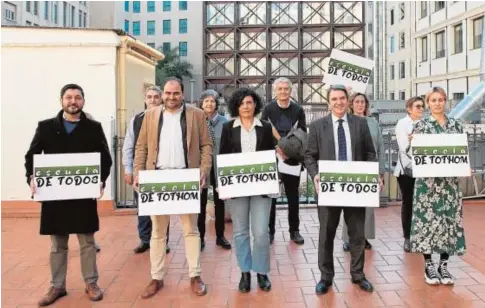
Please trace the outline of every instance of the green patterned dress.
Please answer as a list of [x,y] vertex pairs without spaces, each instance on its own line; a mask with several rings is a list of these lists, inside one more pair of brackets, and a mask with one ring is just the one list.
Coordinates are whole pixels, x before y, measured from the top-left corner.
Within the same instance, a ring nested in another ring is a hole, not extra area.
[[[462,201],[458,178],[417,178],[414,186],[413,205],[413,209],[410,240],[411,244],[411,252],[427,254],[436,254],[447,253],[450,255],[463,255],[466,249],[464,233]],[[459,121],[448,117],[444,129],[431,115],[421,120],[416,123],[413,132],[415,134],[463,133],[463,126]]]

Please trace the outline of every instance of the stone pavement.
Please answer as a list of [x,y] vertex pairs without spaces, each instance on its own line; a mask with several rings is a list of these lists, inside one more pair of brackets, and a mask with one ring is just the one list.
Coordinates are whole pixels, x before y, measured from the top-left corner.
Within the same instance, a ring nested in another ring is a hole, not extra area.
[[[196,297],[190,293],[180,221],[172,218],[170,245],[172,250],[167,259],[168,273],[165,280],[165,286],[153,299],[141,300],[140,294],[149,281],[149,254],[134,255],[132,250],[138,243],[135,216],[117,216],[101,217],[101,231],[96,234],[96,238],[102,249],[98,256],[100,275],[99,286],[105,290],[105,297],[101,302],[93,303],[88,300],[83,292],[84,285],[81,277],[78,244],[75,235],[70,238],[69,266],[67,283],[68,295],[57,302],[53,307],[174,307],[212,307],[279,307],[410,307],[414,308],[429,307],[438,308],[485,307],[485,205],[466,205],[465,210],[465,227],[467,239],[468,253],[464,258],[452,257],[449,265],[450,271],[455,277],[455,286],[427,286],[424,281],[422,256],[403,253],[400,220],[400,208],[396,206],[376,209],[377,239],[371,241],[374,248],[366,253],[366,275],[374,285],[376,291],[369,295],[350,283],[349,272],[349,254],[342,251],[340,239],[335,241],[336,274],[334,286],[328,294],[321,296],[315,295],[314,290],[319,274],[317,263],[318,223],[316,209],[301,209],[301,232],[306,241],[304,246],[298,246],[288,240],[286,211],[277,211],[277,235],[273,245],[270,276],[273,286],[272,292],[266,293],[257,290],[254,274],[251,293],[241,294],[236,290],[240,276],[234,253],[216,247],[213,220],[208,222],[207,245],[201,259],[203,280],[208,284],[208,294],[204,297]],[[50,274],[48,264],[50,241],[48,237],[38,235],[39,218],[2,218],[2,287],[1,292],[3,308],[24,307],[36,307],[37,300],[48,290]],[[230,239],[232,225],[227,223],[226,233]]]

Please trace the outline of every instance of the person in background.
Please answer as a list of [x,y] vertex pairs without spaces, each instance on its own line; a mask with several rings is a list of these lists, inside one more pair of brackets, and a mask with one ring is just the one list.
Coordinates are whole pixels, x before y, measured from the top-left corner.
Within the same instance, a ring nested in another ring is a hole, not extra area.
[[[178,78],[170,77],[165,80],[162,99],[164,104],[153,108],[146,113],[136,145],[134,164],[134,186],[137,191],[139,186],[138,175],[141,170],[165,170],[195,168],[200,169],[200,187],[205,187],[212,164],[212,141],[210,137],[204,113],[198,108],[184,104],[184,89],[182,81]],[[166,247],[166,232],[170,219],[170,215],[151,215],[153,229],[150,245],[151,280],[140,297],[144,299],[152,297],[164,286]],[[201,278],[200,255],[200,237],[197,226],[197,214],[183,214],[179,216],[182,224],[186,258],[188,264],[191,290],[195,295],[202,296],[207,294],[207,287]]]
[[[268,223],[270,214],[271,200],[268,196],[253,196],[234,198],[226,200],[231,212],[233,227],[233,242],[236,248],[236,254],[238,265],[242,273],[239,285],[239,291],[245,293],[251,290],[251,270],[257,273],[257,280],[259,287],[262,291],[271,291],[271,283],[267,275],[270,270],[270,244]],[[233,119],[223,125],[219,154],[243,153],[260,151],[275,150],[276,142],[273,137],[271,124],[263,120],[259,120],[256,116],[262,108],[262,100],[255,91],[247,88],[239,88],[233,94],[228,103],[228,107],[230,114]],[[250,228],[254,236],[252,253],[250,242]]]
[[[51,286],[48,291],[38,302],[38,306],[46,306],[52,304],[60,298],[67,295],[66,286],[66,280],[68,264],[68,243],[70,234],[76,234],[79,242],[80,250],[81,271],[85,282],[85,292],[91,301],[100,301],[103,297],[103,292],[99,287],[97,283],[99,277],[96,259],[96,251],[94,233],[99,230],[99,219],[97,209],[97,199],[85,199],[46,201],[42,202],[40,225],[40,235],[49,235],[52,242],[50,256]],[[112,160],[107,141],[101,123],[87,118],[83,110],[85,103],[85,96],[84,91],[78,84],[67,84],[60,90],[60,101],[62,109],[56,117],[40,121],[25,157],[25,166],[27,182],[30,186],[32,196],[36,191],[36,184],[33,174],[35,154],[91,153],[96,152],[100,153],[100,199],[103,194],[107,178],[109,177],[112,164]]]
[[[357,116],[364,117],[366,120],[368,125],[379,162],[379,172],[382,182],[383,180],[383,176],[385,172],[385,161],[383,139],[381,130],[377,121],[373,118],[369,116],[369,110],[370,106],[369,101],[366,95],[361,93],[354,93],[350,100],[350,113]],[[368,206],[365,210],[365,249],[371,249],[372,247],[368,239],[375,239],[375,219],[374,208]],[[348,231],[347,225],[344,220],[342,231],[343,247],[343,251],[350,251]]]
[[[330,114],[312,122],[309,133],[308,144],[305,156],[305,165],[311,178],[313,179],[316,192],[318,195],[319,179],[318,160],[343,161],[378,161],[369,128],[365,119],[348,113],[349,107],[348,90],[342,85],[332,85],[329,89],[327,95],[331,110]],[[365,208],[358,207],[318,206],[318,212],[320,227],[318,250],[318,263],[321,274],[321,278],[315,289],[317,295],[326,294],[333,283],[335,273],[333,252],[335,235],[340,221],[341,212],[344,211],[344,219],[347,224],[350,240],[350,250],[351,262],[350,271],[352,283],[359,285],[361,289],[367,292],[373,292],[373,286],[364,275],[365,253]]]
[[412,176],[412,164],[410,156],[406,154],[406,150],[409,145],[409,136],[411,133],[413,128],[413,124],[422,118],[424,111],[424,100],[420,97],[416,96],[411,98],[406,101],[406,108],[408,115],[397,122],[395,129],[396,140],[398,145],[398,160],[393,173],[397,178],[401,193],[402,199],[401,218],[404,241],[403,247],[406,252],[410,252],[410,234],[412,215],[413,199],[413,195],[415,180]]
[[[269,121],[277,132],[277,140],[287,135],[291,130],[295,124],[305,132],[307,131],[305,114],[303,108],[296,102],[290,99],[290,95],[292,90],[292,84],[289,79],[282,77],[275,80],[273,84],[273,88],[276,98],[264,107],[262,112],[261,119]],[[288,202],[288,218],[290,239],[299,245],[304,244],[304,240],[299,231],[299,226],[300,222],[299,217],[299,197],[300,176],[280,173],[281,180],[283,184]],[[274,242],[276,214],[276,198],[273,198],[269,223],[270,233],[270,242]],[[287,165],[298,165],[300,162],[287,158],[281,148],[277,147],[276,151]]]
[[[162,104],[162,90],[157,86],[149,86],[145,92],[145,110],[139,113],[132,118],[129,123],[125,137],[122,150],[122,161],[125,173],[124,178],[125,183],[131,186],[133,183],[133,164],[136,145],[144,117],[147,111]],[[134,249],[135,254],[143,253],[149,249],[152,230],[152,222],[150,216],[137,216],[138,222],[138,232],[141,243]],[[169,225],[167,228],[166,253],[170,253],[170,248],[168,244],[169,238]],[[138,193],[134,190],[134,201],[138,206]]]
[[[206,90],[201,95],[199,101],[199,106],[204,112],[208,122],[209,130],[213,144],[213,161],[208,183],[213,186],[213,191],[215,210],[215,218],[216,244],[224,249],[231,249],[231,245],[225,237],[224,235],[225,223],[225,204],[219,197],[219,195],[216,189],[217,185],[216,168],[216,157],[219,152],[219,149],[223,124],[227,122],[227,118],[218,113],[219,101],[219,96],[215,90]],[[201,195],[201,210],[198,219],[198,225],[201,241],[201,250],[203,250],[205,246],[206,212],[208,192],[208,188],[203,188]]]
[[[414,188],[410,239],[411,247],[411,252],[423,254],[425,262],[425,282],[432,285],[439,284],[450,285],[454,283],[453,278],[447,268],[448,260],[450,255],[463,255],[466,250],[464,231],[462,202],[459,177],[434,178],[416,178]],[[410,140],[414,134],[462,134],[464,130],[461,121],[449,117],[444,113],[447,100],[446,92],[441,87],[433,87],[427,94],[425,100],[431,115],[419,120],[414,126]],[[440,259],[437,272],[431,256],[433,254],[440,254]]]

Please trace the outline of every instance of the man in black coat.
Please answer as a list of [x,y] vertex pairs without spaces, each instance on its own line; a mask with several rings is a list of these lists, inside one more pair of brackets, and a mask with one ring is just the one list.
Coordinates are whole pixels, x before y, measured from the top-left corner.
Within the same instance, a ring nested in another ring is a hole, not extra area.
[[[96,199],[77,199],[76,200],[42,201],[40,229],[40,235],[50,235],[52,243],[50,257],[50,263],[52,279],[50,288],[47,294],[43,296],[39,302],[39,306],[46,306],[52,304],[59,298],[67,295],[66,286],[68,244],[69,234],[77,234],[80,246],[81,268],[86,285],[85,292],[92,301],[97,301],[103,299],[103,291],[97,286],[98,274],[96,262],[96,251],[94,233],[99,230],[99,222]],[[88,118],[82,110],[85,102],[84,91],[78,84],[67,84],[61,90],[60,97],[62,109],[56,117],[39,122],[29,149],[25,156],[25,165],[27,182],[30,186],[32,194],[35,195],[36,185],[33,176],[33,158],[35,154],[91,153],[96,152],[100,153],[101,161],[101,171],[100,198],[101,198],[112,164],[111,156],[105,135],[100,123]]]

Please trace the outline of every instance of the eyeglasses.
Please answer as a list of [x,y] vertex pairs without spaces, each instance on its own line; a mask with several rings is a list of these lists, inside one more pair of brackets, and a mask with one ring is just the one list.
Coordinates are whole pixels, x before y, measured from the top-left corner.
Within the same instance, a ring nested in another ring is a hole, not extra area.
[[415,108],[420,109],[424,109],[424,105],[420,104],[416,105],[414,105]]

